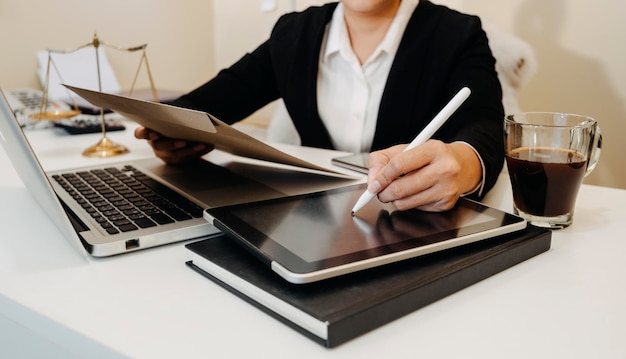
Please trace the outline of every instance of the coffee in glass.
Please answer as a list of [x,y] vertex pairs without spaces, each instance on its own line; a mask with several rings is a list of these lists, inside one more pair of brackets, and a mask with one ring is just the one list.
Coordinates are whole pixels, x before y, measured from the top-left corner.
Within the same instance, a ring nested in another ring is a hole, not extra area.
[[602,138],[597,122],[591,117],[559,113],[535,113],[512,114],[505,118],[504,134],[506,161],[512,186],[515,213],[525,218],[533,225],[550,228],[564,228],[572,223],[577,194],[584,177],[590,173],[597,164],[601,150]]

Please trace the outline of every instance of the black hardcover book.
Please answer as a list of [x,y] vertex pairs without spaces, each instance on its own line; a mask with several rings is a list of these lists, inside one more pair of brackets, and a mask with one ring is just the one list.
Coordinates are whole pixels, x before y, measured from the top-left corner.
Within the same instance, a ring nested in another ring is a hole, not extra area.
[[319,343],[328,347],[333,347],[385,324],[534,256],[548,250],[551,244],[551,231],[529,226],[523,230],[461,247],[343,276],[309,284],[292,284],[277,275],[228,237],[219,236],[185,245],[193,254],[187,265],[238,296]]

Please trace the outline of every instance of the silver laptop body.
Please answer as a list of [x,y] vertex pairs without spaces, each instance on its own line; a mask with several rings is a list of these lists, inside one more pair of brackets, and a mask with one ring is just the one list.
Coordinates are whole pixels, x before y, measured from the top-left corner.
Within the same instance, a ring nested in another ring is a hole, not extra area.
[[[82,253],[86,252],[96,257],[104,257],[185,240],[209,236],[220,232],[202,218],[202,209],[224,205],[285,196],[281,192],[205,161],[184,167],[166,166],[158,159],[133,160],[117,165],[104,165],[46,173],[40,164],[12,110],[4,94],[0,88],[0,140],[16,171],[33,196],[61,231]],[[120,187],[124,194],[136,195],[134,187],[148,194],[144,200],[135,198],[136,202],[126,202],[113,194],[113,199],[98,197],[101,188],[110,189],[106,186]],[[101,175],[114,184],[94,185],[92,179]],[[110,214],[119,211],[105,227],[100,212]],[[124,212],[106,205],[114,202],[129,210]],[[152,186],[146,190],[138,183],[141,178]],[[163,199],[160,191],[165,191],[172,199]],[[87,194],[80,193],[74,186],[82,190],[87,188]],[[148,207],[148,214],[136,213]],[[157,187],[161,188],[157,194],[152,190]],[[183,204],[171,203],[182,199]],[[124,182],[130,183],[129,187],[124,187]],[[110,180],[109,174],[113,174],[114,179]]]

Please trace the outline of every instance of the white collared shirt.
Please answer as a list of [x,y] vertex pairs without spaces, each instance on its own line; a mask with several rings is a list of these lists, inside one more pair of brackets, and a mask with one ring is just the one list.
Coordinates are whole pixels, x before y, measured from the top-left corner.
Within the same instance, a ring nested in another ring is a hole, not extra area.
[[[343,5],[339,3],[333,14],[333,18],[327,27],[320,54],[317,90],[318,112],[329,133],[335,149],[355,153],[370,152],[375,132],[380,102],[393,61],[406,27],[420,0],[402,0],[395,16],[383,40],[362,66],[352,48],[344,17]],[[482,169],[482,178],[477,187],[464,195],[483,191],[486,171],[482,157],[470,144],[463,142],[475,151],[480,161]]]
[[402,0],[385,37],[368,59],[361,65],[352,48],[344,17],[343,4],[339,3],[327,28],[320,55],[317,89],[318,111],[336,149],[355,153],[362,152],[369,152],[373,141],[380,102],[391,66],[408,22],[418,4],[418,0]]

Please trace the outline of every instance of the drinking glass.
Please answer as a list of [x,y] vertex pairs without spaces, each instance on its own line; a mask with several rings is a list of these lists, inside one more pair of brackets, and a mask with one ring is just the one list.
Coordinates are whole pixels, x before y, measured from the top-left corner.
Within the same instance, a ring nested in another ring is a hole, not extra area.
[[555,229],[564,228],[572,224],[577,195],[584,178],[595,168],[600,156],[602,144],[602,135],[596,120],[587,116],[563,113],[541,112],[530,112],[505,116],[504,135],[506,162],[512,186],[514,208],[514,212],[527,220],[531,225]]

